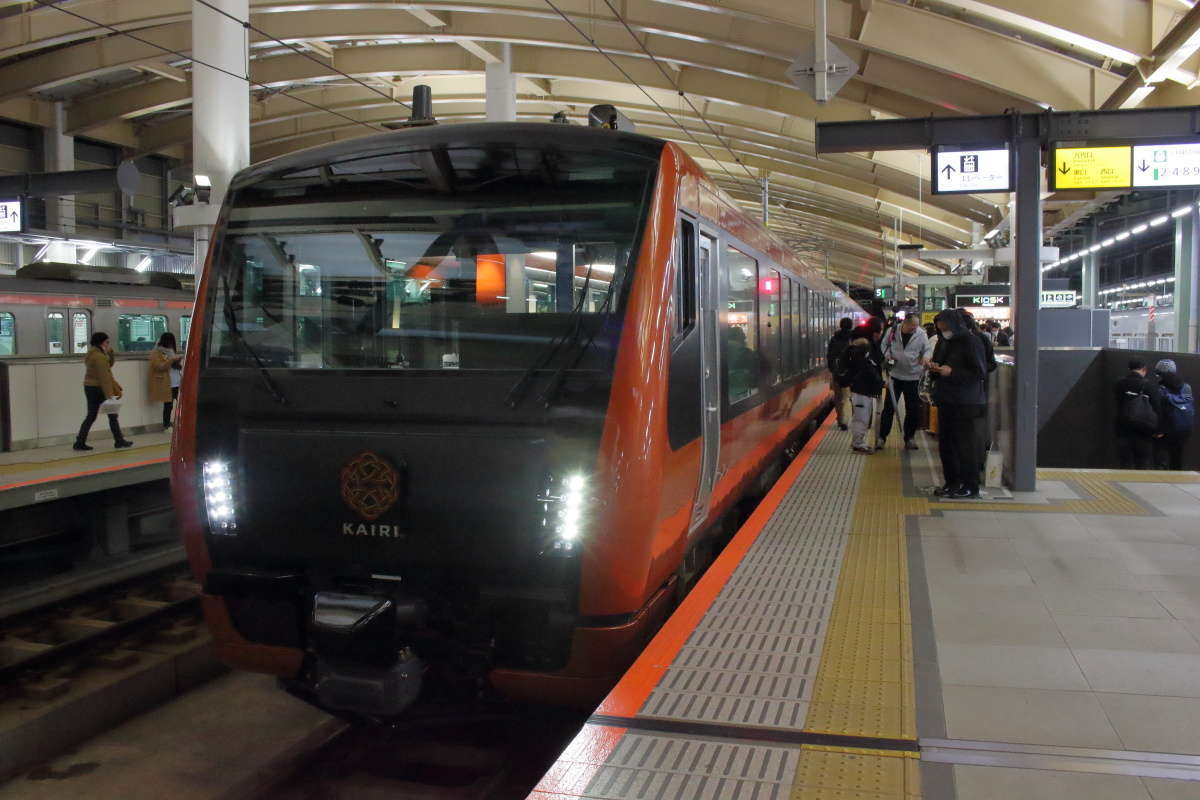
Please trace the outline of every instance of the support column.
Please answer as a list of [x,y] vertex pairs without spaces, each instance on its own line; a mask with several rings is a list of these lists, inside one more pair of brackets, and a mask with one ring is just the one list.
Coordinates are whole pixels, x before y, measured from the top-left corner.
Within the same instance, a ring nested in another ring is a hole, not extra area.
[[1042,243],[1041,146],[1038,139],[1026,135],[1016,142],[1017,177],[1016,206],[1014,217],[1014,250],[1013,299],[1015,338],[1016,378],[1015,407],[1013,411],[1014,426],[1012,488],[1017,491],[1036,491],[1038,420],[1038,373],[1039,343],[1038,320],[1041,286],[1040,252]]
[[[1081,259],[1082,271],[1082,283],[1081,287],[1082,301],[1082,307],[1094,309],[1098,307],[1098,290],[1101,252],[1088,253]],[[1094,217],[1091,222],[1090,231],[1085,241],[1085,247],[1089,247],[1098,241],[1097,223]]]
[[237,171],[249,165],[249,110],[247,29],[235,20],[249,20],[248,0],[213,0],[212,4],[236,19],[231,19],[198,2],[192,2],[192,51],[197,61],[192,74],[193,118],[193,175],[207,176],[212,184],[207,212],[193,227],[195,264],[198,274],[206,256],[212,226],[231,180]]
[[[69,171],[76,169],[73,137],[65,133],[65,110],[62,102],[55,102],[53,109],[53,126],[43,129],[43,170],[47,172]],[[47,220],[46,225],[48,230],[70,237],[76,233],[75,196],[50,196],[45,198]],[[75,264],[76,258],[75,246],[63,242],[52,242],[43,260]]]
[[[1197,269],[1200,264],[1200,212],[1193,208],[1193,213],[1176,219],[1174,272],[1175,280],[1173,286],[1174,298],[1175,341],[1174,350],[1178,352],[1193,353],[1200,351],[1200,344],[1197,340],[1197,325],[1200,312],[1200,282],[1197,278]],[[1191,196],[1192,203],[1197,198]]]
[[485,71],[485,96],[486,118],[488,122],[511,122],[516,120],[515,83],[511,69],[511,45],[503,42],[500,46],[499,61],[487,64]]

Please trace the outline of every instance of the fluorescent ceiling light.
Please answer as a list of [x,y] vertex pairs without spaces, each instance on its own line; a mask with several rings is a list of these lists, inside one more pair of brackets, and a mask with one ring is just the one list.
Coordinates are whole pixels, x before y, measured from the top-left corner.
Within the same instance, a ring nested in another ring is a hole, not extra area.
[[1127,231],[1123,231],[1114,237],[1118,241],[1123,241],[1131,237],[1131,233]]
[[1112,237],[1104,240],[1100,243],[1101,247],[1108,247],[1113,245],[1115,241]]
[[136,272],[143,272],[147,270],[152,262],[151,256],[146,255],[141,258],[141,259],[135,267]]
[[194,185],[198,188],[211,188],[212,184],[210,177],[204,174],[194,174]]
[[1135,235],[1139,235],[1147,230],[1149,226],[1145,224],[1141,224],[1131,229],[1131,234]]
[[99,248],[94,247],[87,250],[83,256],[79,260],[79,264],[89,265],[92,259],[98,252]]
[[557,253],[554,251],[532,251],[529,255],[536,258],[557,259]]
[[1166,215],[1163,215],[1151,220],[1148,224],[1153,227],[1161,226],[1169,221],[1170,217]]
[[1088,252],[1094,253],[1102,250],[1101,245],[1097,244],[1088,248]]
[[1192,208],[1189,206],[1177,209],[1171,213],[1171,218],[1180,218],[1189,214],[1192,212]]

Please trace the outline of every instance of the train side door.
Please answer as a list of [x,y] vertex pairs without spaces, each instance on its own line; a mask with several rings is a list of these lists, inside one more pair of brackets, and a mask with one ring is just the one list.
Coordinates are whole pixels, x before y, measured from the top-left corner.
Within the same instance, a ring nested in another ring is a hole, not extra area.
[[720,364],[721,350],[719,346],[719,288],[717,262],[719,250],[716,236],[702,229],[698,238],[697,254],[698,318],[701,336],[702,462],[698,487],[689,530],[693,531],[702,524],[707,516],[718,467],[721,430]]
[[48,308],[46,314],[46,331],[47,353],[51,355],[63,355],[70,352],[67,316],[67,308]]

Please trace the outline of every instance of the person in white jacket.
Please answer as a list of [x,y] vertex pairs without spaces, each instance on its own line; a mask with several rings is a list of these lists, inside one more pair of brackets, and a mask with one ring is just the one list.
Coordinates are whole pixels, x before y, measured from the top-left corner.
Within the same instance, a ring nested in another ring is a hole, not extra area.
[[887,396],[880,423],[879,448],[883,445],[891,431],[896,409],[897,398],[903,398],[904,408],[903,432],[905,449],[916,450],[917,446],[914,439],[920,420],[921,401],[918,392],[921,380],[926,368],[924,364],[928,357],[926,350],[929,343],[928,334],[919,326],[916,314],[910,314],[898,325],[893,325],[885,335],[882,345],[884,362],[888,369]]

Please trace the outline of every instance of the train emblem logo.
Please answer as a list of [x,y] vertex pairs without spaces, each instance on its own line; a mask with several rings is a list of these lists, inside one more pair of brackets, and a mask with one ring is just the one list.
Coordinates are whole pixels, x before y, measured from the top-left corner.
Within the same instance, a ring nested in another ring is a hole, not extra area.
[[345,503],[365,520],[373,521],[389,510],[398,501],[400,490],[400,474],[388,461],[374,452],[364,451],[345,464],[340,472],[341,496]]

